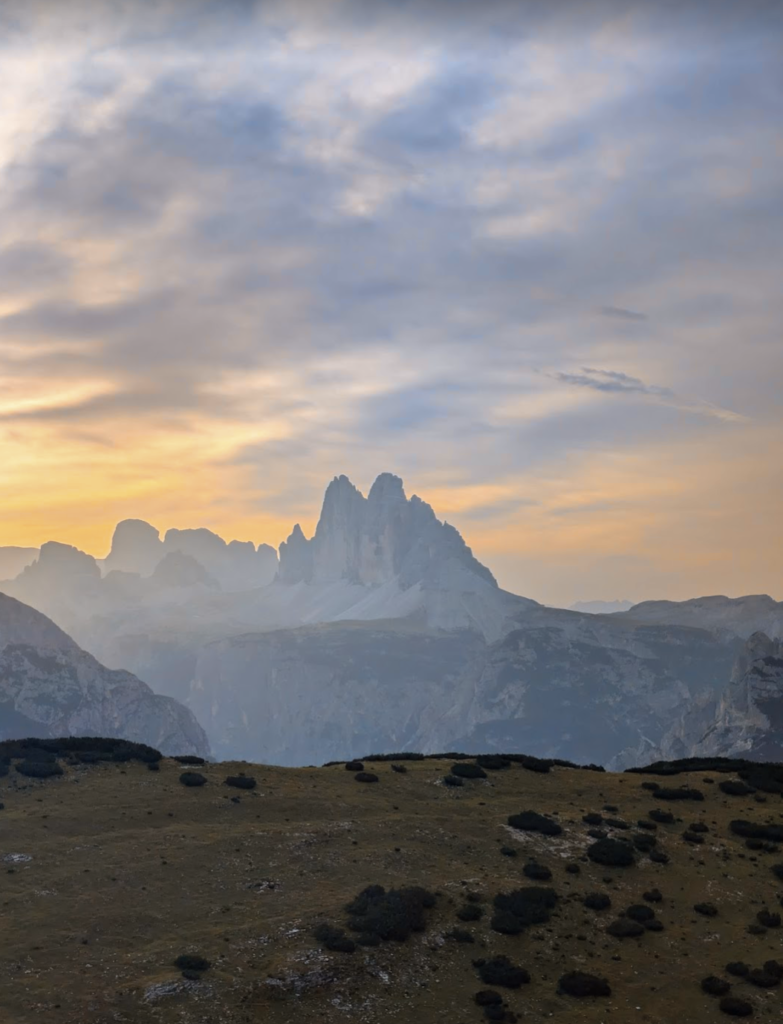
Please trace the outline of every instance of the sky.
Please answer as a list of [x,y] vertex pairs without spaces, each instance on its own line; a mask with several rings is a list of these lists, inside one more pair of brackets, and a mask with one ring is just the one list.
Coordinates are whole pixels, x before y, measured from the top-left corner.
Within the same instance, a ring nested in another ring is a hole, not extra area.
[[783,61],[783,5],[777,2],[540,2],[536,0],[258,0],[1,0],[0,28],[0,544],[33,545],[52,538],[104,556],[117,520],[142,517],[159,528],[207,526],[227,538],[280,544],[296,521],[312,532],[327,482],[345,472],[365,493],[379,472],[394,472],[459,531],[503,587],[547,603],[768,593],[783,600],[783,401]]

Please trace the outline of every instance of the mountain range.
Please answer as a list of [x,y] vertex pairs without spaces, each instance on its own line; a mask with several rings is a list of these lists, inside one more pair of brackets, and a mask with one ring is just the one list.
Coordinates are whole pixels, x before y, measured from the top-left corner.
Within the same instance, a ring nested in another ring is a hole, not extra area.
[[[554,609],[503,590],[452,525],[440,521],[425,500],[407,496],[400,478],[384,472],[365,496],[343,475],[328,485],[317,527],[311,539],[296,524],[277,552],[268,545],[226,541],[207,530],[159,530],[140,520],[125,520],[116,527],[109,554],[102,561],[66,545],[48,541],[14,579],[0,583],[0,590],[44,612],[107,667],[132,671],[158,692],[185,704],[203,725],[216,756],[297,765],[379,750],[507,750],[627,768],[661,749],[691,750],[701,741],[700,724],[721,712],[726,722],[716,730],[713,745],[725,743],[740,713],[737,703],[722,699],[747,640],[759,630],[772,639],[783,635],[783,605],[766,596],[700,598],[685,602],[649,601],[609,613]],[[757,718],[751,748],[767,727]]]

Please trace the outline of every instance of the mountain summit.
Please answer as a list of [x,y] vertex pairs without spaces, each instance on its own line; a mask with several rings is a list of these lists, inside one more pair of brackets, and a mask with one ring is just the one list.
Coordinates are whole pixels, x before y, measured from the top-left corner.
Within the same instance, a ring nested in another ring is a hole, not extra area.
[[280,545],[280,566],[278,578],[281,582],[329,583],[341,580],[365,586],[377,586],[396,579],[404,590],[419,582],[435,581],[445,562],[451,562],[478,577],[495,588],[497,584],[492,573],[475,558],[457,530],[436,518],[432,507],[415,495],[407,499],[401,479],[389,472],[377,476],[366,499],[345,475],[335,477],[327,487],[319,520],[313,539],[307,540],[297,524],[286,542]]

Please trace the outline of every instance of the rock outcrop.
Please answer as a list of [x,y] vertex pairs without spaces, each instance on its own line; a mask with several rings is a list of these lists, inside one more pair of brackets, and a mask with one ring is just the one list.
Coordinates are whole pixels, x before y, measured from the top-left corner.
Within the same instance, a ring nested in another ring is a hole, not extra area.
[[653,760],[672,760],[677,758],[711,756],[742,757],[752,760],[783,761],[783,640],[770,638],[762,632],[756,632],[749,638],[736,661],[728,685],[710,698],[706,696],[684,710],[664,736],[658,748],[651,751]]
[[630,621],[661,625],[680,625],[713,630],[724,630],[746,639],[759,630],[770,636],[783,636],[783,602],[777,602],[768,595],[750,595],[734,598],[719,595],[696,598],[680,602],[668,601],[646,601],[635,605],[621,615]]
[[67,634],[38,611],[0,593],[0,739],[21,738],[27,736],[93,735],[123,738],[148,744],[170,754],[186,752],[209,756],[209,746],[206,736],[191,712],[172,698],[154,694],[148,686],[129,672],[109,670],[77,645]]
[[0,546],[0,580],[11,580],[17,576],[38,557],[39,549],[37,548],[10,546]]
[[145,521],[136,519],[127,519],[118,523],[113,534],[111,550],[103,562],[104,572],[115,570],[134,573],[144,576],[151,575],[164,555],[163,545],[157,529]]

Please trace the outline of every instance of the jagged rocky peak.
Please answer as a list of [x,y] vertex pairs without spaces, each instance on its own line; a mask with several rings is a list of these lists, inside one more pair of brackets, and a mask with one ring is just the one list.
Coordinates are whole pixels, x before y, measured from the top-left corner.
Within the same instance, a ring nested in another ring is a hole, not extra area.
[[94,558],[73,546],[53,541],[49,541],[42,545],[37,559],[23,570],[19,578],[21,580],[46,577],[55,581],[68,579],[79,576],[100,579],[101,572]]
[[152,580],[164,587],[192,587],[200,584],[213,589],[219,589],[219,583],[211,576],[200,562],[190,555],[178,550],[174,550],[167,553],[156,567],[152,575]]
[[366,499],[345,475],[334,478],[327,488],[319,520],[313,539],[307,540],[298,524],[286,542],[280,545],[280,567],[278,578],[281,582],[330,582],[341,580],[364,585],[379,585],[396,578],[403,586],[408,587],[440,573],[446,563],[454,563],[496,587],[492,573],[476,560],[456,529],[437,519],[432,508],[415,495],[407,499],[401,478],[384,472],[375,480]]
[[150,576],[163,556],[164,552],[158,529],[145,521],[136,519],[126,519],[117,524],[113,535],[110,553],[103,562],[106,572],[114,570],[138,573],[142,576]]
[[220,536],[205,528],[192,529],[169,529],[162,544],[166,553],[180,552],[189,556],[201,564],[210,576],[214,578],[224,590],[243,590],[264,586],[273,580],[277,570],[277,552],[269,545],[259,545],[257,550],[253,542],[234,540],[228,543]]
[[13,580],[29,565],[38,557],[39,549],[35,548],[12,546],[1,546],[0,551],[0,580]]

